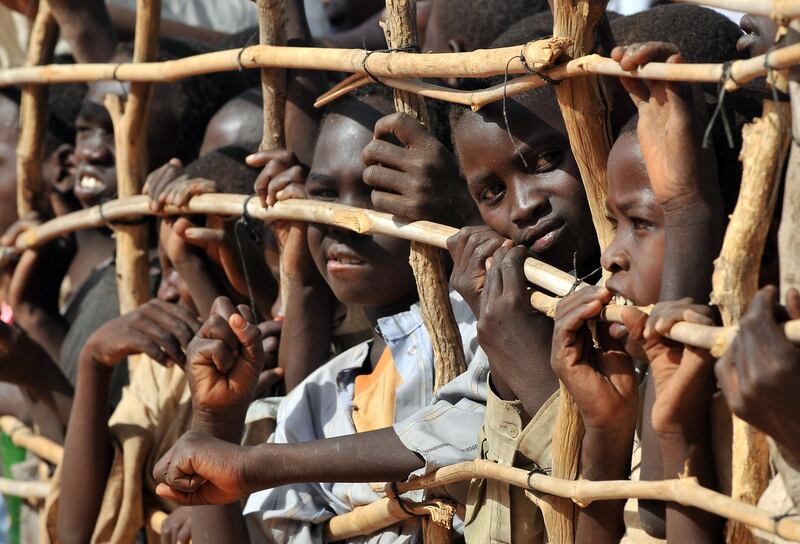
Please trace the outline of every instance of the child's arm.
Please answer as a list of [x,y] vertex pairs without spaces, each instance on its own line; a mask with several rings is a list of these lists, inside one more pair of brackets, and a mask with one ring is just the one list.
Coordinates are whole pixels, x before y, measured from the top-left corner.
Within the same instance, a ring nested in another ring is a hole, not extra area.
[[109,410],[109,384],[114,367],[129,355],[143,353],[161,364],[184,364],[184,352],[199,324],[196,317],[182,307],[157,300],[152,300],[133,312],[107,323],[91,336],[81,353],[75,400],[65,443],[62,473],[62,487],[71,493],[60,502],[58,514],[58,531],[61,541],[81,543],[90,540],[100,508],[112,459],[111,440],[108,424]]
[[552,335],[552,324],[551,319],[531,308],[523,264],[528,252],[522,245],[511,249],[502,245],[494,253],[480,297],[477,329],[479,341],[489,360],[492,384],[503,400],[520,400],[527,414],[532,417],[558,388],[558,381],[550,366],[550,351]]
[[[701,485],[713,489],[717,485],[710,439],[711,404],[715,386],[713,372],[713,358],[707,350],[682,345],[664,338],[674,324],[681,321],[705,325],[714,325],[709,306],[692,304],[691,298],[677,301],[658,303],[649,318],[637,310],[630,308],[622,315],[632,340],[640,342],[645,350],[650,363],[650,377],[656,395],[651,418],[653,429],[657,435],[661,452],[664,479],[673,479],[688,475],[696,477]],[[717,542],[721,536],[722,523],[720,518],[698,509],[685,507],[671,502],[666,504],[666,538],[671,542]]]
[[[249,309],[244,306],[235,307],[228,299],[221,298],[216,301],[211,315],[191,343],[187,355],[187,374],[193,402],[192,432],[186,434],[155,467],[154,476],[159,482],[166,482],[178,492],[187,490],[186,485],[196,485],[200,480],[186,476],[191,471],[208,475],[209,484],[193,499],[182,499],[181,504],[194,505],[221,504],[230,506],[197,509],[192,513],[193,540],[200,544],[204,542],[246,542],[247,536],[240,507],[232,503],[250,492],[278,485],[270,474],[278,469],[280,482],[343,481],[376,481],[402,478],[423,465],[420,459],[404,447],[392,428],[378,431],[379,436],[363,442],[356,449],[345,439],[313,442],[318,446],[269,444],[248,448],[239,446],[246,412],[254,393],[263,361],[261,333],[252,323]],[[255,463],[245,466],[246,452],[253,452]],[[392,468],[386,469],[381,458],[385,453]],[[169,494],[175,492],[162,485],[160,493]],[[255,474],[245,474],[245,470],[255,470]]]
[[[747,313],[739,323],[739,331],[733,343],[716,363],[715,370],[719,385],[731,410],[738,416],[766,433],[774,439],[789,462],[800,469],[800,367],[800,349],[789,341],[778,321],[784,317],[777,301],[777,290],[772,285],[762,289],[754,298]],[[786,311],[789,319],[800,319],[800,294],[795,288],[787,293]]]
[[73,55],[78,63],[107,62],[113,57],[117,43],[117,40],[109,13],[103,0],[50,0],[50,4],[54,17],[58,23],[61,35],[67,42]]
[[[553,369],[572,395],[581,413],[585,428],[580,460],[581,478],[591,480],[623,480],[629,478],[631,453],[638,412],[638,387],[631,358],[622,350],[591,350],[592,338],[586,320],[596,317],[613,296],[609,289],[588,287],[564,298],[557,306],[552,344],[551,361]],[[576,526],[575,543],[588,543],[619,542],[624,533],[623,511],[624,501],[598,501],[579,511]]]
[[[319,272],[308,250],[307,223],[297,222],[285,222],[275,228],[282,239],[281,265],[282,285],[286,287],[284,306],[284,327],[278,365],[285,370],[284,383],[288,392],[329,359],[335,304],[335,297]],[[256,182],[255,190],[264,205],[271,206],[282,200],[306,198],[305,183],[306,172],[291,152],[283,150],[272,153],[274,157],[265,167]]]
[[[688,296],[699,301],[708,299],[713,269],[713,256],[718,255],[722,240],[724,216],[713,153],[701,149],[702,129],[699,120],[704,116],[693,105],[692,94],[687,86],[677,83],[620,78],[637,108],[639,118],[637,133],[653,191],[665,214],[665,232],[664,255],[668,255],[662,274],[660,300],[673,300]],[[682,59],[676,46],[660,41],[616,47],[611,54],[625,70],[634,70],[651,62],[681,63]],[[645,414],[642,432],[642,480],[660,478],[663,472],[658,441],[649,422],[654,395],[652,381],[647,382],[645,397]],[[651,501],[639,501],[639,509],[643,526],[652,536],[663,537],[663,504]]]
[[[458,163],[454,155],[421,124],[410,116],[396,112],[376,122],[373,141],[363,150],[362,158],[366,166],[363,176],[364,182],[373,188],[372,201],[378,210],[396,215],[408,221],[423,220],[439,222],[458,227],[481,223],[475,205],[460,174]],[[394,139],[399,140],[400,145],[393,143]]]

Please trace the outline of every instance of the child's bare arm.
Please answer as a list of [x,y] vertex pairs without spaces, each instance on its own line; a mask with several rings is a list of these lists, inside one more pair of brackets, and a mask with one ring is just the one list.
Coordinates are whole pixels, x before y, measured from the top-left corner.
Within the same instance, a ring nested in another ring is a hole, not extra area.
[[[581,451],[581,478],[592,480],[606,480],[627,479],[630,472],[631,452],[638,408],[638,389],[631,358],[622,350],[591,350],[592,339],[586,321],[598,315],[603,306],[611,300],[612,294],[607,289],[590,287],[578,291],[562,300],[557,307],[551,361],[553,369],[572,395],[581,413],[585,427]],[[576,526],[575,543],[588,543],[619,542],[624,532],[623,513],[624,501],[598,501],[579,511]]]
[[[713,358],[708,351],[679,344],[664,338],[674,324],[683,321],[705,325],[714,325],[709,306],[695,304],[689,299],[658,303],[649,318],[637,310],[628,308],[623,317],[630,331],[630,338],[641,343],[650,362],[650,379],[655,390],[655,401],[652,408],[651,422],[658,439],[663,467],[662,478],[673,479],[686,474],[696,477],[702,486],[713,488],[717,486],[710,440],[711,403],[714,391]],[[685,507],[675,503],[667,503],[666,508],[666,537],[669,541],[704,542],[716,542],[720,539],[722,524],[720,518],[697,509]]]
[[110,405],[109,386],[113,368],[128,355],[143,353],[161,364],[183,364],[185,349],[199,325],[198,319],[184,308],[153,299],[133,312],[107,323],[91,336],[81,353],[76,396],[66,438],[63,465],[63,487],[72,491],[68,500],[61,500],[58,515],[58,535],[63,542],[87,542],[91,537],[101,504],[112,459],[112,454],[108,421]]

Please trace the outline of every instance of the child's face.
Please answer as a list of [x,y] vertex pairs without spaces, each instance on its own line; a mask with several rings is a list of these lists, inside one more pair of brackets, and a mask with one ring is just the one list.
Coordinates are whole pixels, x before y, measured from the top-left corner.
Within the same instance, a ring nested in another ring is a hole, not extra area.
[[[367,236],[320,224],[310,224],[308,232],[309,247],[318,269],[338,299],[345,303],[376,307],[387,307],[416,297],[416,286],[408,260],[409,242],[381,235]],[[372,140],[374,124],[380,117],[379,112],[360,104],[347,106],[345,114],[329,114],[322,125],[306,187],[309,199],[328,201],[363,208],[373,208],[370,197],[370,189],[362,180],[364,165],[361,159],[362,150]]]
[[185,282],[175,269],[165,249],[172,235],[172,230],[166,222],[161,222],[159,229],[159,236],[160,242],[158,248],[158,254],[161,271],[161,280],[158,288],[157,299],[175,304],[180,304],[197,314],[197,310],[190,292]]
[[552,95],[539,93],[520,100],[507,100],[509,127],[520,152],[511,143],[499,104],[490,106],[480,114],[467,112],[454,128],[454,141],[470,191],[487,226],[518,244],[524,245],[541,259],[564,270],[572,270],[575,255],[580,270],[591,270],[595,266],[598,250],[595,233],[577,166],[571,152],[562,118]]
[[84,207],[89,207],[114,198],[117,193],[117,176],[115,160],[115,147],[113,126],[110,115],[103,104],[103,96],[109,92],[105,84],[92,84],[76,121],[76,131],[75,154],[76,167],[73,192]]
[[638,140],[634,134],[622,134],[612,148],[608,163],[608,183],[607,214],[615,228],[614,240],[603,253],[601,259],[602,266],[612,274],[605,285],[610,289],[639,305],[653,304],[658,301],[662,272],[664,245],[664,214],[651,188]]

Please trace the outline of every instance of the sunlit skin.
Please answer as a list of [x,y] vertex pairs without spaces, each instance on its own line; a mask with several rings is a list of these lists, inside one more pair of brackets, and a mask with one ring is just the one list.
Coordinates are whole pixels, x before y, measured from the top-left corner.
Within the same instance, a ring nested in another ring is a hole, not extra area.
[[634,134],[624,134],[618,138],[611,151],[608,163],[608,182],[607,215],[615,230],[613,240],[601,256],[601,265],[612,274],[605,284],[610,290],[639,305],[649,305],[658,302],[664,253],[664,214],[650,186],[646,168],[638,141]]
[[[319,224],[311,224],[308,230],[309,248],[318,269],[338,299],[345,303],[379,307],[393,306],[399,302],[412,300],[417,297],[415,283],[408,261],[409,242],[382,235],[366,236]],[[328,201],[364,208],[372,208],[370,189],[362,180],[364,165],[361,159],[361,152],[372,139],[372,128],[381,115],[377,110],[360,104],[348,105],[346,112],[329,114],[322,126],[311,169],[306,182],[307,195],[310,199]]]
[[[107,93],[125,97],[128,85],[113,81],[93,83],[90,87],[85,101],[76,121],[75,159],[76,163],[74,193],[84,207],[89,207],[114,198],[117,193],[117,176],[115,160],[115,147],[113,125],[109,114],[104,105],[104,99]],[[157,86],[150,104],[150,117],[151,121],[148,125],[147,146],[149,171],[165,163],[175,155],[174,136],[180,128],[178,121],[171,111],[174,107],[171,103],[172,95],[167,86]]]
[[[490,106],[478,113],[467,112],[454,129],[454,142],[470,192],[477,204],[485,224],[517,245],[524,245],[539,258],[564,270],[572,270],[576,259],[580,273],[587,273],[596,267],[598,252],[596,239],[578,169],[570,149],[564,124],[552,95],[548,92],[507,101],[509,126],[519,151],[512,144],[505,126],[500,105]],[[524,135],[521,141],[516,135]]]

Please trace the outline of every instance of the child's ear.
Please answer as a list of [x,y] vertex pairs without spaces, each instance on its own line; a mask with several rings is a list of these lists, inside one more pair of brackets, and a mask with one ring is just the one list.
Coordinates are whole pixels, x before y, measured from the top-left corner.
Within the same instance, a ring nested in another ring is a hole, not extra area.
[[64,142],[46,157],[42,166],[44,178],[51,181],[55,189],[62,193],[68,192],[72,187],[73,181],[71,176],[69,176],[69,170],[74,164],[74,146]]

